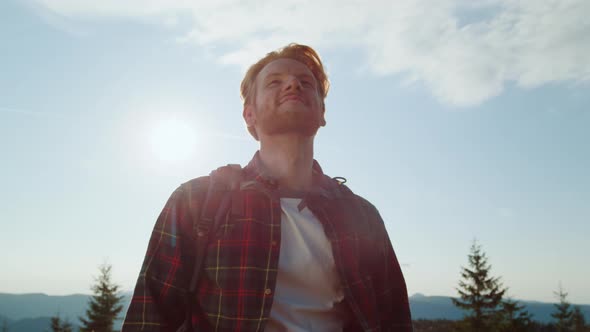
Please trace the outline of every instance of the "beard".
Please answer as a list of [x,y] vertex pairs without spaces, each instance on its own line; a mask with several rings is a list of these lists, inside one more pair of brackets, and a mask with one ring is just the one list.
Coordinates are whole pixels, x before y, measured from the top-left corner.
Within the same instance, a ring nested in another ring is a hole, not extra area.
[[309,106],[299,105],[283,105],[274,106],[274,111],[265,110],[259,114],[258,119],[259,130],[264,134],[269,136],[283,134],[298,134],[309,137],[314,136],[322,124],[321,116],[321,112],[310,108]]

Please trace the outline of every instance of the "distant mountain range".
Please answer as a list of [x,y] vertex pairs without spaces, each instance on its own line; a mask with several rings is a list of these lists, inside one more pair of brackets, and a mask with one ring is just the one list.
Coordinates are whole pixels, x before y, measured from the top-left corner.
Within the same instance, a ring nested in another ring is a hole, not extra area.
[[[49,331],[50,317],[58,315],[75,326],[79,324],[79,317],[84,315],[90,295],[77,294],[64,296],[51,296],[39,293],[31,294],[14,294],[0,293],[0,329],[2,325],[2,321],[6,321],[10,332],[42,332]],[[463,312],[455,307],[452,303],[451,297],[441,296],[427,296],[417,293],[410,297],[410,304],[413,319],[442,319],[457,320],[463,318]],[[554,310],[554,304],[532,301],[519,301],[533,315],[533,319],[546,323],[552,320],[551,314]],[[590,305],[579,305],[587,320],[590,320]],[[131,293],[123,293],[124,299],[124,313],[127,309],[131,298]],[[115,329],[120,329],[123,320],[118,320],[115,325]]]
[[[428,296],[418,293],[410,297],[410,302],[412,317],[414,319],[441,319],[458,320],[463,317],[463,311],[454,306],[451,297],[441,296]],[[552,321],[551,313],[555,311],[554,303],[549,303],[533,301],[514,300],[527,307],[525,308],[533,315],[533,319],[540,322],[545,323]],[[585,316],[587,321],[590,320],[590,305],[578,305]]]
[[[49,331],[50,317],[58,315],[63,319],[68,320],[74,327],[74,331],[78,331],[79,319],[80,316],[85,316],[85,312],[88,306],[90,295],[77,294],[62,296],[52,296],[40,293],[24,294],[16,294],[0,293],[0,329],[4,321],[8,323],[9,332],[42,332]],[[131,293],[122,293],[124,304],[124,313],[126,311],[131,299]],[[122,319],[115,323],[115,328],[119,330],[122,323]]]

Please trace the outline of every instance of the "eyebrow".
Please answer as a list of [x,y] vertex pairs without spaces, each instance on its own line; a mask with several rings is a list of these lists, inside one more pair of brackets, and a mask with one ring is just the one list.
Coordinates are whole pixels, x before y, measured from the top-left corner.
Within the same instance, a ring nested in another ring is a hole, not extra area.
[[[311,78],[315,79],[316,78],[312,75],[306,74],[298,74],[300,75],[295,75],[299,78]],[[265,79],[265,80],[270,78],[273,77],[280,76],[284,74],[280,73],[275,72],[275,73],[268,74]]]

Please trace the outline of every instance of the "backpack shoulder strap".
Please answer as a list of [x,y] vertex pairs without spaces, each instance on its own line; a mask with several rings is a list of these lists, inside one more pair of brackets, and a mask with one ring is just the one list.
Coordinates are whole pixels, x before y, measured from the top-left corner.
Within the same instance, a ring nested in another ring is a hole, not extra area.
[[189,288],[189,293],[194,293],[200,274],[202,264],[205,254],[211,231],[214,230],[228,212],[232,204],[232,193],[239,191],[242,178],[242,169],[240,165],[232,164],[218,168],[211,172],[209,184],[200,215],[193,215],[193,222],[197,237],[196,242],[195,262]]
[[[240,165],[234,164],[220,167],[209,174],[209,181],[205,197],[200,209],[194,209],[191,213],[193,220],[193,230],[196,234],[193,271],[191,276],[185,304],[185,320],[178,330],[184,332],[192,330],[192,304],[194,300],[197,286],[201,273],[203,263],[211,233],[220,223],[227,213],[232,205],[241,205],[241,200],[235,200],[236,204],[232,204],[232,198],[239,192],[242,179],[242,169]],[[194,206],[196,205],[189,202],[189,206]]]

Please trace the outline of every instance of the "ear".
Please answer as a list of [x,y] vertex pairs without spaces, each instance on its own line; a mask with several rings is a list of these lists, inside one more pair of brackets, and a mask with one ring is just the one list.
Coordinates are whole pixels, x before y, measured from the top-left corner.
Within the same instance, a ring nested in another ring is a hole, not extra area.
[[325,105],[323,101],[322,104],[322,109],[321,113],[320,126],[323,127],[326,125],[325,114]]
[[256,122],[256,114],[254,105],[250,104],[245,104],[243,110],[243,117],[248,127],[254,127],[254,126]]

